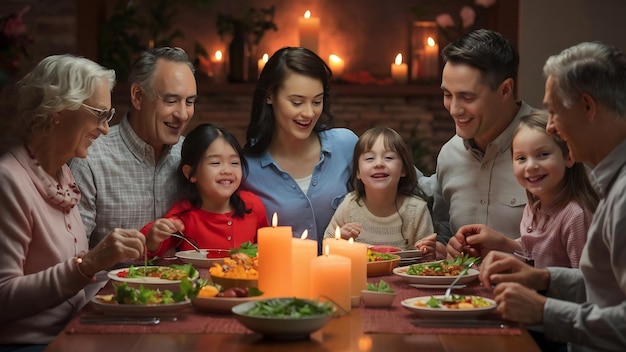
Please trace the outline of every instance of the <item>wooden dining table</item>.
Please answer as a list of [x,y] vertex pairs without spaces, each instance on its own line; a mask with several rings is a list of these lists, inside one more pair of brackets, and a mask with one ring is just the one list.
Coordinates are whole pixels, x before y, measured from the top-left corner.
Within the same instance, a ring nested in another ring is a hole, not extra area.
[[[302,339],[290,340],[271,339],[244,329],[232,315],[218,315],[199,312],[192,307],[187,308],[180,322],[161,323],[159,328],[138,328],[134,326],[82,326],[78,320],[80,316],[98,313],[91,305],[86,306],[45,350],[51,352],[82,351],[106,352],[117,351],[249,351],[253,352],[308,351],[360,351],[364,352],[417,351],[518,351],[531,352],[540,350],[525,327],[512,324],[509,330],[473,328],[469,327],[456,330],[448,328],[440,329],[422,329],[414,327],[411,322],[418,318],[399,304],[402,299],[428,294],[441,294],[441,291],[420,290],[411,287],[394,274],[388,276],[368,278],[371,283],[382,279],[386,281],[399,293],[391,308],[369,308],[361,305],[352,308],[351,312],[332,319],[321,329]],[[477,282],[458,292],[472,294],[482,289]],[[230,325],[236,328],[226,331],[219,331],[222,325]]]

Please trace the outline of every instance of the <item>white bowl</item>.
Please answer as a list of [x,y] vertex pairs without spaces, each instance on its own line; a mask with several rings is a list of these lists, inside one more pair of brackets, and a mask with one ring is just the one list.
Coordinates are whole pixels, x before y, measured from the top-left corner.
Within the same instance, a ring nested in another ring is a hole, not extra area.
[[[240,304],[232,308],[232,311],[239,322],[249,329],[265,336],[278,339],[299,339],[308,337],[310,334],[320,329],[332,319],[333,314],[317,315],[297,318],[289,317],[263,317],[246,315],[253,308],[257,302],[261,302],[264,300],[258,300]],[[295,298],[274,298],[271,300],[292,300]],[[317,301],[307,300],[313,303]]]
[[393,293],[381,292],[366,290],[361,290],[361,298],[365,306],[370,307],[388,307],[392,305],[398,293]]

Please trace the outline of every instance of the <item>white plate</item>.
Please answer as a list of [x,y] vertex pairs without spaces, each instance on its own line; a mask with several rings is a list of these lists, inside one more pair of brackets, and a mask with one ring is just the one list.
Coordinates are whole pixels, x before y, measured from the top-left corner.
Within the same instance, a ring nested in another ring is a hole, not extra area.
[[[456,278],[456,276],[427,276],[411,275],[407,274],[407,271],[410,266],[404,266],[393,269],[393,274],[400,276],[404,280],[412,284],[419,284],[442,285],[450,285]],[[471,282],[477,279],[479,272],[480,271],[470,268],[465,276],[464,276],[456,283],[461,284],[466,284]],[[427,262],[422,264],[428,264]]]
[[175,254],[179,259],[185,263],[191,263],[194,267],[199,268],[208,268],[212,267],[214,263],[223,264],[223,259],[230,257],[229,250],[221,249],[202,249],[202,252],[198,252],[194,250],[180,251]]
[[496,304],[494,300],[483,297],[482,298],[491,304],[486,307],[473,308],[469,309],[452,309],[444,307],[440,308],[423,307],[414,305],[417,302],[426,302],[432,297],[439,299],[445,296],[441,295],[434,295],[432,296],[425,296],[406,299],[401,301],[401,305],[407,309],[425,318],[445,318],[449,319],[464,318],[472,318],[490,312],[496,308]]
[[[137,288],[140,286],[151,289],[168,290],[175,292],[180,291],[180,286],[181,280],[170,280],[158,278],[151,277],[131,278],[127,278],[119,277],[118,274],[120,272],[129,270],[129,268],[120,268],[122,269],[113,270],[108,273],[108,278],[119,283],[120,282],[125,282],[128,286]],[[193,282],[199,277],[199,273],[196,270],[196,274],[189,280]]]
[[91,301],[99,310],[106,314],[121,316],[146,316],[157,317],[163,315],[177,315],[181,309],[191,304],[190,300],[168,304],[151,304],[145,305],[123,304],[119,304],[105,303],[96,296]]
[[[451,286],[447,285],[441,285],[423,284],[410,284],[410,286],[417,288],[425,288],[440,289],[444,289],[444,290]],[[466,287],[466,285],[462,284],[461,285],[457,284],[455,284],[455,285],[451,287],[454,289],[460,289]]]
[[[320,329],[332,319],[333,314],[311,316],[299,318],[281,317],[259,317],[246,315],[246,312],[253,308],[256,302],[248,302],[233,307],[232,311],[239,322],[249,329],[268,337],[279,339],[295,339],[306,338],[312,333]],[[292,298],[277,298],[280,299],[294,299]]]

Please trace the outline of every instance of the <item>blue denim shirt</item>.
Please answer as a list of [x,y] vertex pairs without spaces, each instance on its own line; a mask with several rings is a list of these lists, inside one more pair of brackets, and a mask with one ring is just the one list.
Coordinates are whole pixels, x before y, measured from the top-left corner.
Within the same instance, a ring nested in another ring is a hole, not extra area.
[[251,191],[261,198],[265,206],[270,224],[273,213],[277,213],[279,226],[292,226],[293,237],[300,237],[305,229],[309,230],[309,238],[318,240],[318,251],[320,251],[324,232],[332,216],[347,192],[347,184],[352,168],[352,159],[354,147],[358,138],[351,130],[340,128],[320,132],[321,152],[320,159],[314,169],[308,191],[304,193],[292,176],[280,168],[268,151],[259,156],[246,157],[249,167],[249,175],[242,185],[242,189]]

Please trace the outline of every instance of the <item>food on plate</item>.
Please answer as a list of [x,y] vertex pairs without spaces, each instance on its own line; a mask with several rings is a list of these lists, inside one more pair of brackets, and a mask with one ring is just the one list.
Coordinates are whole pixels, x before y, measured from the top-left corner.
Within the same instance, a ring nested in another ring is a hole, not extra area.
[[257,244],[253,244],[253,243],[249,241],[245,241],[247,242],[242,243],[239,248],[231,248],[229,254],[232,255],[236,253],[243,253],[250,257],[250,258],[254,258],[257,256],[258,248]]
[[369,247],[372,251],[380,253],[393,253],[402,251],[402,249],[401,248],[384,245],[374,245]]
[[367,251],[367,256],[368,262],[374,262],[386,260],[391,260],[396,258],[398,257],[387,253],[379,252],[374,251],[368,248]]
[[294,297],[286,299],[282,298],[265,300],[261,301],[256,301],[253,308],[244,313],[245,315],[260,317],[274,317],[295,318],[299,318],[320,315],[332,314],[334,310],[333,306],[331,302],[322,302],[297,298]]
[[452,259],[434,262],[410,265],[406,272],[408,275],[423,276],[458,276],[471,262],[477,262],[481,259],[479,258],[465,256]]
[[149,277],[170,280],[181,280],[184,278],[189,278],[195,276],[196,271],[191,264],[186,264],[184,265],[172,265],[168,267],[162,266],[131,266],[126,270],[121,270],[117,272],[117,276],[121,278],[138,278]]
[[228,278],[247,279],[258,279],[258,262],[257,258],[252,258],[242,252],[238,252],[233,254],[232,254],[230,258],[225,258],[223,264],[215,263],[209,270],[211,276]]
[[96,297],[101,303],[116,304],[143,305],[154,304],[170,304],[178,302],[183,302],[189,298],[193,298],[197,296],[200,289],[201,284],[194,284],[190,282],[188,278],[183,278],[180,284],[181,288],[180,292],[173,292],[169,290],[148,289],[141,286],[137,288],[129,286],[125,283],[113,285],[115,293],[107,295],[97,295]]
[[437,297],[432,296],[427,300],[419,300],[413,303],[415,306],[420,307],[439,308],[456,309],[473,309],[492,306],[494,304],[479,296],[474,296],[454,295],[454,294],[448,297],[441,296]]
[[395,293],[395,292],[388,283],[383,280],[381,280],[377,283],[367,283],[367,290],[370,291],[378,292],[391,293]]
[[218,287],[214,285],[206,285],[200,289],[199,294],[198,292],[198,297],[205,298],[215,297],[220,291]]

